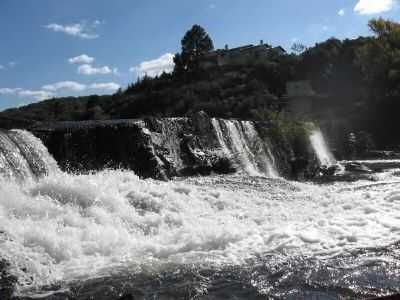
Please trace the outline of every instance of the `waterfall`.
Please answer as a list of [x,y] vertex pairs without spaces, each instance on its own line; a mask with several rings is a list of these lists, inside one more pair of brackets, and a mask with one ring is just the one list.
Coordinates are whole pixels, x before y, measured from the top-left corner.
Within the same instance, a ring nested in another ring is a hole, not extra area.
[[256,130],[253,123],[249,121],[225,120],[212,119],[212,123],[220,145],[225,155],[235,162],[239,169],[253,176],[260,176],[277,177],[278,174],[274,165],[274,159],[268,145],[261,139]]
[[27,131],[19,130],[11,130],[9,131],[0,131],[0,176],[10,179],[14,179],[21,181],[28,179],[36,179],[42,176],[50,174],[58,171],[58,167],[56,162],[52,156],[48,153],[47,149],[40,140]]
[[320,164],[324,166],[330,166],[336,164],[336,161],[328,146],[322,133],[320,129],[315,129],[317,130],[313,130],[310,136],[310,141],[313,148]]
[[14,178],[18,180],[23,180],[21,179],[32,177],[32,173],[29,166],[27,161],[15,143],[10,137],[7,132],[0,131],[0,176],[8,178]]
[[277,170],[276,172],[275,160],[271,150],[268,144],[267,144],[261,139],[252,122],[248,121],[243,121],[242,123],[244,128],[247,139],[251,143],[253,143],[253,153],[255,150],[255,156],[257,160],[258,164],[261,168],[262,172],[266,174],[271,177],[279,177]]

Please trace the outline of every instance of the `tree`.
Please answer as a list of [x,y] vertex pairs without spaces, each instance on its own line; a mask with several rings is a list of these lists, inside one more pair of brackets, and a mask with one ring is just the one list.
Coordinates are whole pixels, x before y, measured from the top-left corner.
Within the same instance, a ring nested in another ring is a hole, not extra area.
[[400,24],[380,18],[376,19],[372,19],[369,23],[370,30],[376,35],[376,38],[370,40],[358,49],[358,62],[363,72],[365,79],[369,86],[374,88],[374,92],[375,96],[384,95],[399,95],[400,93],[399,77],[400,69]]
[[184,63],[182,59],[182,55],[180,53],[176,53],[173,60],[174,62],[174,69],[173,73],[177,75],[184,73],[185,69]]
[[182,49],[181,53],[176,55],[174,59],[175,65],[175,72],[178,73],[184,71],[193,71],[196,69],[199,57],[200,57],[214,49],[213,42],[212,40],[205,30],[205,29],[198,25],[194,25],[185,35],[181,41]]
[[303,52],[308,49],[307,48],[304,44],[298,43],[294,43],[291,48],[292,51],[299,54],[303,53]]
[[400,33],[400,24],[392,21],[386,20],[382,18],[377,18],[379,19],[373,19],[369,21],[368,25],[371,31],[377,35],[378,37],[394,35],[394,34],[398,36]]

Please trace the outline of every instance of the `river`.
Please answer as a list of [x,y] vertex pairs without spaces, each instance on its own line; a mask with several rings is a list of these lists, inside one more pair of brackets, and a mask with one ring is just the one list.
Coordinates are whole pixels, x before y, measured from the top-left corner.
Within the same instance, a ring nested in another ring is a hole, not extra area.
[[[15,131],[12,137],[22,145],[36,145],[33,150],[23,146],[17,151],[2,152],[3,170],[13,170],[13,174],[3,173],[0,180],[0,257],[9,263],[8,272],[17,279],[14,293],[22,299],[95,299],[114,300],[129,294],[134,299],[336,299],[342,297],[364,298],[400,292],[400,246],[400,180],[396,169],[374,174],[375,181],[340,182],[321,185],[288,181],[275,176],[251,176],[247,173],[201,177],[177,178],[168,182],[140,178],[132,172],[123,170],[107,170],[84,175],[68,174],[60,171],[40,141],[26,132]],[[47,175],[38,177],[24,173],[25,169],[45,171]],[[1,140],[3,149],[12,142],[4,135]]]

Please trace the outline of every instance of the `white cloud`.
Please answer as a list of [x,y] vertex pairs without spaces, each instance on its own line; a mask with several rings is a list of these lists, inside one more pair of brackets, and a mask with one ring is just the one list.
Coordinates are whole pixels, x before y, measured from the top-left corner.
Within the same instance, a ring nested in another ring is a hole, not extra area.
[[0,94],[4,95],[7,94],[15,94],[19,92],[20,91],[22,90],[19,88],[0,88]]
[[394,7],[395,1],[396,0],[359,0],[355,7],[354,6],[354,11],[359,14],[363,15],[376,14],[389,11]]
[[12,61],[11,62],[7,62],[9,63],[2,65],[1,63],[0,66],[0,70],[4,70],[8,69],[13,68],[16,66],[16,63]]
[[22,96],[31,97],[38,101],[39,101],[51,98],[55,96],[52,92],[40,90],[36,91],[26,90],[20,90],[18,93],[19,96]]
[[61,81],[63,82],[59,82],[52,84],[43,86],[42,88],[47,91],[55,92],[59,90],[67,90],[76,92],[83,91],[86,89],[86,85],[78,83],[79,82],[69,81]]
[[58,24],[55,23],[49,24],[45,26],[46,28],[55,32],[61,32],[71,36],[78,37],[84,39],[94,39],[99,37],[100,36],[93,31],[102,23],[99,21],[94,21],[93,23],[89,23],[89,24],[85,22],[66,25]]
[[85,64],[78,67],[78,74],[87,75],[103,75],[107,74],[116,73],[117,71],[117,69],[113,69],[113,70],[109,67],[108,66],[98,67],[94,67],[88,64]]
[[119,84],[112,82],[108,82],[110,83],[95,83],[91,85],[90,86],[91,89],[98,89],[109,90],[113,91],[118,90],[121,86]]
[[87,91],[88,89],[108,91],[114,91],[118,90],[121,86],[114,82],[94,83],[87,85],[72,81],[63,81],[43,86],[41,90],[27,90],[20,88],[0,88],[0,95],[14,95],[20,97],[25,97],[32,98],[37,101],[40,101],[55,97],[57,96],[57,91],[67,91],[80,92]]
[[134,72],[140,77],[142,77],[146,75],[152,77],[158,76],[162,74],[163,72],[170,73],[172,72],[174,67],[174,63],[173,61],[174,55],[170,53],[167,53],[156,59],[148,61],[145,61],[141,63],[137,66],[130,68],[130,72]]
[[25,90],[20,88],[0,88],[0,94],[3,95],[7,95],[5,94],[11,95],[15,95],[25,97],[31,97],[38,101],[47,99],[55,96],[52,92],[40,90],[38,91]]
[[89,56],[85,54],[82,54],[82,55],[74,57],[73,57],[69,59],[68,60],[70,64],[89,64],[93,63],[94,59],[94,58]]
[[344,16],[345,14],[345,10],[344,9],[340,9],[338,12],[339,17],[340,16]]

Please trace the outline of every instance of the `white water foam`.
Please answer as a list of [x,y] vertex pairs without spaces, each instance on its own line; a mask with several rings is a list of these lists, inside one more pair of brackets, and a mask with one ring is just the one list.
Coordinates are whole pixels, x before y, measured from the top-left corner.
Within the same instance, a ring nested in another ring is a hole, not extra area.
[[197,183],[187,181],[167,183],[140,179],[131,172],[121,171],[106,171],[89,175],[70,175],[61,173],[24,185],[2,181],[0,185],[0,256],[11,262],[13,273],[18,276],[20,293],[32,292],[31,288],[62,282],[68,282],[116,272],[120,269],[132,269],[161,266],[166,263],[223,265],[228,264],[246,264],[246,259],[268,253],[278,253],[292,255],[330,256],[348,252],[358,248],[383,246],[400,240],[400,185],[399,181],[372,185],[338,184],[328,187],[300,184],[290,184],[280,180],[238,177],[218,177],[216,182],[211,182],[211,178],[199,178]]

